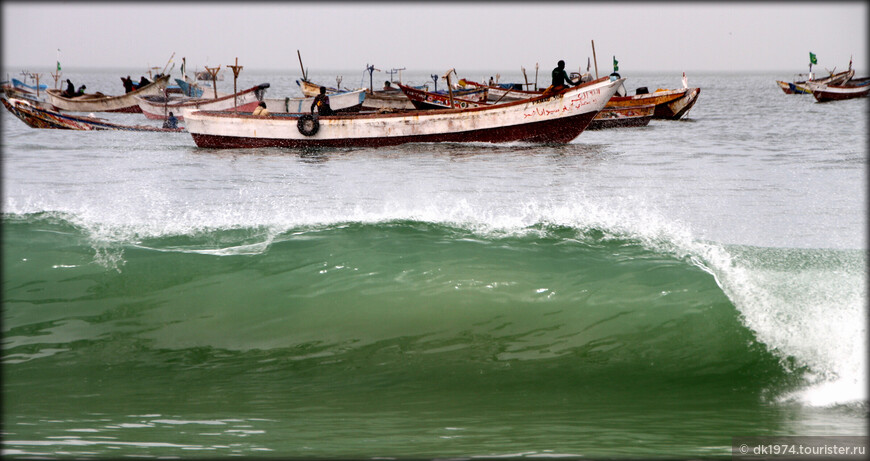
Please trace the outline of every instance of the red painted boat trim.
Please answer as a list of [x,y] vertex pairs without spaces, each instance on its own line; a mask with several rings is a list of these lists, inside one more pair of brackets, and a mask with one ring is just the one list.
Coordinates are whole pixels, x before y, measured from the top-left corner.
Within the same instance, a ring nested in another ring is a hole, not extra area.
[[340,139],[279,139],[219,136],[191,133],[194,141],[198,147],[217,148],[292,147],[377,147],[398,145],[408,143],[445,142],[520,142],[565,144],[576,138],[590,123],[596,112],[591,112],[571,117],[566,117],[533,123],[462,132],[442,133],[426,135],[395,137],[383,137]]

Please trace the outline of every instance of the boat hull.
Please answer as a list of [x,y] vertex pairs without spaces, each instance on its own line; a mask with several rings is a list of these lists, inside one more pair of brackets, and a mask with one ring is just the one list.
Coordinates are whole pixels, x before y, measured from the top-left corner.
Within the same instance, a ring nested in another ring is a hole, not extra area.
[[815,99],[819,102],[825,102],[858,98],[867,97],[870,92],[870,83],[865,83],[861,85],[811,85],[812,93]]
[[[848,81],[854,76],[854,69],[849,70],[828,76],[820,79],[800,80],[795,80],[794,82],[776,81],[785,94],[813,94],[812,84],[819,84],[838,85]],[[798,74],[801,75],[812,76],[812,74]]]
[[303,135],[297,127],[300,114],[274,114],[266,117],[210,111],[198,111],[188,114],[187,127],[198,147],[221,148],[276,147],[371,147],[388,146],[414,142],[478,142],[499,143],[504,142],[567,143],[578,136],[616,91],[617,82],[601,79],[552,96],[470,109],[447,109],[394,114],[354,114],[319,117],[319,130],[312,136]]
[[163,102],[160,97],[137,97],[137,103],[145,116],[150,119],[164,119],[168,117],[168,113],[172,112],[179,120],[183,120],[186,113],[195,110],[229,110],[234,109],[245,112],[251,112],[256,108],[263,96],[263,91],[270,86],[264,83],[237,93],[223,96],[216,99],[212,98],[185,98],[173,101]]
[[109,96],[87,95],[71,98],[64,97],[61,90],[53,89],[46,90],[47,99],[49,103],[61,110],[73,112],[109,112],[138,113],[142,112],[135,97],[140,96],[161,94],[168,83],[169,76],[166,75],[141,88],[119,96]]
[[487,104],[487,96],[488,90],[485,88],[471,92],[467,92],[459,96],[452,97],[448,94],[444,94],[429,92],[399,84],[399,87],[411,102],[415,108],[419,110],[438,109],[445,109],[450,108],[463,109],[483,106]]
[[700,92],[700,88],[685,88],[673,90],[660,90],[653,93],[649,93],[631,96],[613,97],[608,103],[606,107],[611,108],[618,108],[633,107],[651,104],[655,106],[655,110],[653,118],[660,119],[664,119],[677,120],[687,113],[695,103]]
[[79,116],[48,110],[32,105],[28,102],[14,99],[9,101],[3,98],[3,103],[6,108],[29,126],[42,129],[62,129],[80,131],[102,131],[106,130],[125,131],[177,132],[184,132],[183,128],[168,129],[142,125],[123,125],[112,123],[102,119],[86,116]]
[[596,130],[612,128],[633,127],[647,126],[653,118],[655,109],[655,105],[649,105],[629,107],[611,108],[606,107],[594,117],[587,128],[589,130]]

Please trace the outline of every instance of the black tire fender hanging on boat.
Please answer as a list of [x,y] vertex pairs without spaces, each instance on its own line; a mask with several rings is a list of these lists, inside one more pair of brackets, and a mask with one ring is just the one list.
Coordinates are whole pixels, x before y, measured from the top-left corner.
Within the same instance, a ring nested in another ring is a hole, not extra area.
[[317,118],[310,114],[304,114],[298,119],[297,126],[300,133],[306,136],[313,136],[318,132],[319,128],[319,122]]

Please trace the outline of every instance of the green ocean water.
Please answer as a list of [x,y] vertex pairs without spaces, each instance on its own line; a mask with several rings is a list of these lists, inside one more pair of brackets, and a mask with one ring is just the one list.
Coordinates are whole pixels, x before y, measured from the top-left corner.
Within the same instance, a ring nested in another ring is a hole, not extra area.
[[[574,455],[598,457],[730,456],[730,436],[805,432],[806,424],[790,427],[795,418],[834,422],[842,429],[854,430],[864,422],[862,405],[810,410],[781,398],[805,387],[813,374],[809,367],[759,341],[706,261],[604,231],[543,224],[503,235],[419,221],[354,222],[293,228],[276,233],[263,228],[244,228],[105,242],[58,214],[4,215],[3,367],[4,438],[8,453],[89,456],[267,456],[311,458]],[[866,261],[863,251],[788,251],[742,247],[729,252],[759,261],[754,270],[829,274],[849,266],[858,274]]]
[[[80,132],[31,129],[7,113],[2,116],[2,425],[0,453],[4,458],[97,459],[135,458],[426,459],[578,458],[591,459],[731,459],[732,436],[867,436],[867,99],[825,104],[782,93],[774,82],[790,72],[749,75],[687,73],[689,85],[703,88],[699,101],[684,121],[653,120],[647,127],[586,132],[567,145],[412,144],[384,149],[200,149],[187,133]],[[298,97],[295,73],[243,70],[238,87],[270,82],[268,97]],[[106,94],[116,94],[122,71],[66,72],[65,76]],[[679,87],[680,74],[627,75],[627,89]],[[119,124],[153,123],[136,114],[100,114]],[[356,68],[335,74],[311,72],[315,82],[360,74]],[[402,74],[410,84],[425,84],[434,71]],[[502,73],[503,81],[522,81],[523,75]]]

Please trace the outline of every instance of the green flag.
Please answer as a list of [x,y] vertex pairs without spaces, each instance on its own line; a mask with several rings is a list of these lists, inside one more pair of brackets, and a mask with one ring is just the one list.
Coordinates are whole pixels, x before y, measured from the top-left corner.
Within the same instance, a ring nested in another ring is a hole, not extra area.
[[815,54],[811,52],[809,53],[810,57],[810,63],[815,65],[816,63],[817,65],[817,59]]
[[618,71],[618,62],[614,55],[613,57],[613,71],[616,72]]
[[61,70],[61,65],[59,61],[57,61],[57,71],[60,72]]

